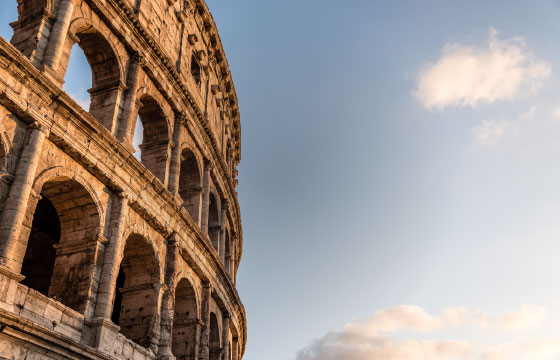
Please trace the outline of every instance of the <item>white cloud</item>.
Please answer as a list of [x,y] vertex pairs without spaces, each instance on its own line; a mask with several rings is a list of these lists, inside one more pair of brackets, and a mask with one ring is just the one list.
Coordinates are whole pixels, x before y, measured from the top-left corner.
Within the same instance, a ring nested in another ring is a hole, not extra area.
[[538,58],[527,47],[523,39],[519,37],[503,40],[498,39],[498,35],[496,29],[491,28],[488,43],[483,46],[475,46],[459,44],[449,44],[445,46],[441,56],[435,64],[429,64],[419,73],[417,88],[413,93],[427,109],[442,109],[448,106],[474,107],[480,103],[492,103],[505,100],[511,100],[519,96],[534,93],[551,73],[551,67],[548,62]]
[[512,120],[508,119],[492,120],[485,120],[480,124],[472,128],[471,132],[474,137],[476,142],[482,145],[491,146],[503,143],[507,143],[517,134],[527,132],[528,128],[535,128],[533,120],[534,120],[537,107],[533,106],[527,111],[520,114]]
[[547,313],[546,308],[540,306],[536,306],[524,305],[517,311],[513,311],[508,313],[500,319],[499,323],[502,328],[510,330],[523,330],[527,329],[536,328],[540,325],[545,318]]
[[546,337],[541,339],[530,339],[520,338],[504,344],[502,344],[486,349],[480,357],[480,360],[557,360],[560,355],[560,337]]
[[[514,359],[549,360],[553,356],[560,357],[560,338],[528,339],[521,337],[510,343],[499,345],[482,345],[463,340],[448,339],[441,335],[442,331],[452,329],[487,329],[494,333],[505,333],[526,331],[539,327],[546,315],[545,307],[524,305],[518,310],[509,312],[501,316],[493,317],[479,310],[471,311],[464,307],[449,308],[439,316],[433,316],[418,306],[404,305],[381,310],[368,320],[363,322],[355,321],[349,324],[340,332],[331,332],[316,340],[298,353],[296,360],[403,360],[414,359],[459,360],[465,359],[480,360],[510,360]],[[405,338],[396,335],[408,332],[415,334],[423,334],[423,338],[417,339],[412,336]],[[425,339],[427,333],[433,335],[435,339]]]
[[493,145],[503,141],[507,135],[515,131],[516,128],[515,123],[509,120],[505,120],[485,120],[480,124],[471,129],[471,132],[475,138],[476,141],[481,144],[486,146]]
[[471,346],[467,343],[456,341],[434,340],[407,340],[401,341],[379,336],[372,336],[357,343],[355,338],[338,333],[334,333],[328,335],[323,338],[313,342],[311,346],[298,353],[297,360],[403,360],[420,359],[443,360],[456,360],[467,359],[472,350]]

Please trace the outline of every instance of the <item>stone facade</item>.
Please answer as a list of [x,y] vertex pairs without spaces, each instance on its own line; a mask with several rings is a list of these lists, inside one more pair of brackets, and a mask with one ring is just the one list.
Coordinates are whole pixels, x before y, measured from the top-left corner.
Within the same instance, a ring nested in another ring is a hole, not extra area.
[[[241,360],[246,344],[246,314],[235,287],[237,271],[242,253],[242,230],[236,190],[236,167],[240,160],[240,124],[235,89],[216,27],[204,0],[17,0],[18,14],[11,43],[0,37],[0,359],[158,359]],[[81,47],[93,72],[89,112],[62,90],[71,50]],[[136,159],[132,142],[137,120],[144,126],[140,161]]]

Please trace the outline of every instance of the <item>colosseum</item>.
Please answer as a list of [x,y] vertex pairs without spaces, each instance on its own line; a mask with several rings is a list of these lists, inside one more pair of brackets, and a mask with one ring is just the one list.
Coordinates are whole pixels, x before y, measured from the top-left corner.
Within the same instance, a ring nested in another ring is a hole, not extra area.
[[[246,313],[236,290],[236,274],[242,254],[242,226],[236,190],[237,165],[240,160],[240,118],[234,85],[214,20],[204,0],[17,0],[18,19],[10,24],[15,32],[10,41],[0,39],[0,359],[160,359],[241,360],[246,346]],[[83,51],[91,70],[90,104],[87,110],[63,90],[71,51]],[[141,141],[137,150],[133,144],[133,137],[139,126]]]

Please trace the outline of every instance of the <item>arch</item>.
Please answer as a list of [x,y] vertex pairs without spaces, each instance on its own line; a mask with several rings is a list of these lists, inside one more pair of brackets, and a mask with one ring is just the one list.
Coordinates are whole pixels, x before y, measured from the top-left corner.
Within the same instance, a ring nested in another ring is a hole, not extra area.
[[158,303],[158,293],[157,289],[160,283],[160,271],[156,254],[152,244],[144,237],[135,232],[127,236],[117,279],[115,297],[113,304],[112,321],[120,327],[120,332],[127,338],[144,347],[149,347]]
[[35,193],[40,194],[43,187],[46,182],[56,179],[65,178],[71,179],[76,182],[87,191],[97,208],[97,212],[100,218],[100,228],[102,228],[104,224],[104,210],[96,191],[92,186],[89,181],[82,176],[73,169],[61,166],[56,166],[43,170],[35,179],[32,188]]
[[210,315],[210,323],[209,346],[209,360],[220,360],[222,351],[220,331],[217,317],[213,311]]
[[64,54],[58,69],[60,77],[65,77],[66,70],[69,58],[72,48],[76,43],[82,49],[91,69],[92,81],[92,87],[88,91],[90,94],[90,100],[89,113],[110,131],[113,131],[116,118],[118,105],[123,89],[123,67],[120,58],[116,49],[105,34],[91,24],[90,20],[85,18],[79,18],[72,21],[68,32],[74,36],[69,36],[65,44],[65,49]]
[[209,208],[208,219],[208,235],[213,246],[219,254],[220,252],[219,245],[221,225],[220,224],[219,207],[216,196],[211,191],[210,196]]
[[140,159],[143,164],[157,177],[165,184],[169,154],[169,141],[170,137],[169,122],[161,105],[155,98],[145,93],[139,98],[140,106],[138,110],[138,118],[143,128],[142,138],[142,142],[139,146],[141,153]]
[[199,334],[199,323],[197,299],[195,290],[190,281],[183,277],[178,283],[175,290],[175,303],[173,319],[172,336],[172,352],[177,360],[195,360],[197,349],[196,344]]
[[93,280],[92,272],[95,261],[94,255],[101,227],[101,217],[98,205],[86,187],[74,178],[63,176],[43,177],[40,182],[35,183],[40,186],[40,199],[33,211],[31,227],[26,250],[23,260],[21,272],[25,277],[22,283],[50,297],[58,298],[64,304],[79,312],[84,313],[87,308]]
[[187,148],[184,148],[181,153],[180,159],[178,192],[183,202],[183,206],[189,213],[195,223],[200,224],[202,196],[202,177],[198,159],[191,149]]

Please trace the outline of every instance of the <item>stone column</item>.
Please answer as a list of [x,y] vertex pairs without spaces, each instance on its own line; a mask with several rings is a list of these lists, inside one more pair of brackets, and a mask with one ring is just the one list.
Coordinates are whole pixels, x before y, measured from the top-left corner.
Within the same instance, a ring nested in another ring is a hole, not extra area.
[[0,264],[17,273],[21,270],[23,256],[16,258],[21,226],[27,209],[28,201],[31,191],[41,153],[43,143],[46,137],[46,131],[39,122],[35,122],[29,125],[27,132],[27,140],[16,168],[14,181],[7,196],[4,210],[0,219]]
[[175,122],[173,138],[174,147],[173,148],[169,168],[169,190],[173,195],[177,195],[179,188],[180,173],[181,157],[181,144],[182,136],[187,120],[186,114],[180,113],[175,115]]
[[199,360],[209,360],[209,348],[210,326],[210,306],[211,292],[212,290],[209,283],[205,283],[207,284],[203,284],[202,296],[201,313],[201,320],[203,324],[202,327],[198,346],[199,348]]
[[118,140],[124,143],[131,150],[133,150],[132,143],[134,132],[134,126],[136,123],[137,110],[135,109],[137,101],[136,96],[139,86],[140,70],[143,64],[144,60],[143,56],[136,52],[131,56],[127,82],[128,92],[125,98],[119,124],[116,128],[116,136]]
[[104,259],[100,279],[94,317],[96,321],[111,321],[113,303],[116,290],[115,285],[119,270],[121,255],[124,249],[123,245],[124,241],[123,236],[125,219],[128,208],[128,198],[123,192],[117,194],[113,200],[114,207],[111,213],[111,220],[110,225],[112,229],[109,240],[104,253]]
[[210,188],[209,190],[211,171],[211,167],[209,161],[205,161],[204,166],[203,193],[202,205],[201,226],[201,230],[206,234],[208,234],[209,210],[210,200]]
[[226,360],[230,360],[230,344],[229,340],[230,326],[230,317],[229,313],[225,312],[224,314],[223,312],[222,331],[222,339],[223,359]]
[[74,0],[61,0],[59,6],[56,17],[56,22],[53,24],[52,31],[49,37],[49,42],[43,58],[43,64],[52,70],[56,70],[63,50],[74,9]]
[[232,347],[231,351],[232,355],[232,360],[239,360],[239,355],[238,350],[239,352],[239,347],[238,345],[239,341],[238,337],[233,337]]
[[232,261],[232,255],[230,254],[226,254],[225,261],[225,266],[226,272],[232,279],[232,265],[231,267]]
[[174,359],[172,352],[172,340],[173,326],[175,295],[175,289],[177,262],[180,256],[179,253],[179,247],[177,241],[177,234],[173,233],[167,240],[167,254],[166,263],[165,284],[167,288],[162,303],[160,330],[159,346],[158,350],[160,359]]

